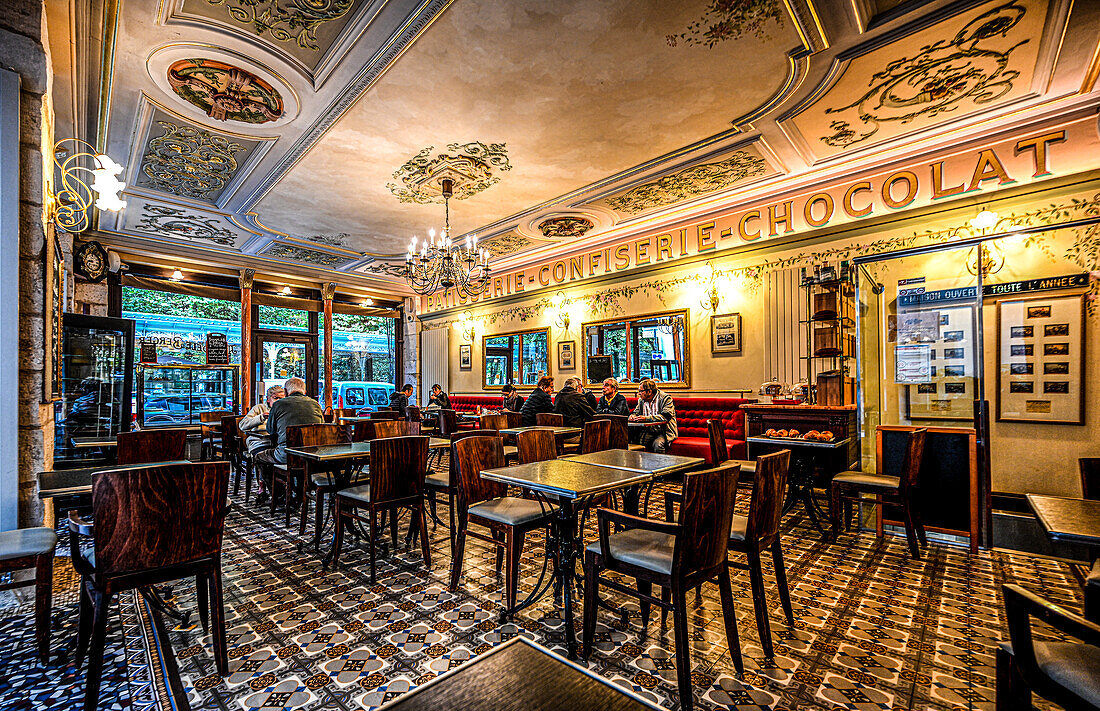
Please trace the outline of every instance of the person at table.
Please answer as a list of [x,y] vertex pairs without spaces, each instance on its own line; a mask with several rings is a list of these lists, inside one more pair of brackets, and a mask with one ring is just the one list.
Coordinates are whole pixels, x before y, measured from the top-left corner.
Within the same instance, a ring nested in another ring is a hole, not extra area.
[[254,458],[255,463],[262,464],[261,471],[268,470],[275,464],[286,464],[287,430],[292,426],[310,424],[318,424],[323,422],[323,413],[318,402],[306,394],[306,385],[302,378],[292,377],[284,383],[285,397],[272,403],[268,414],[267,427],[271,447],[258,452]]
[[629,408],[625,398],[622,394],[618,392],[619,386],[618,381],[614,378],[606,378],[602,384],[602,395],[597,402],[597,405],[595,409],[598,414],[610,414],[626,416],[630,414]]
[[639,390],[640,396],[634,412],[629,417],[630,421],[656,424],[644,427],[639,441],[649,451],[663,454],[678,436],[678,428],[674,402],[671,396],[658,389],[656,381],[650,379],[642,380]]
[[583,381],[581,378],[577,378],[577,389],[584,397],[594,412],[598,405],[598,401],[595,395],[591,391],[584,387]]
[[432,386],[428,404],[429,406],[433,405],[438,407],[441,409],[452,409],[448,394],[443,389],[440,384],[437,383]]
[[579,378],[572,377],[566,380],[564,386],[556,396],[554,411],[563,416],[563,424],[568,427],[574,427],[583,428],[585,423],[594,419],[596,412],[582,391],[581,383]]
[[398,412],[403,418],[414,389],[412,384],[405,384],[402,389],[391,394],[389,402],[389,409]]
[[513,385],[507,384],[502,387],[503,403],[503,409],[514,412],[521,412],[524,404],[524,399],[518,392]]
[[[250,454],[254,456],[261,451],[269,449],[273,446],[265,426],[268,419],[271,406],[277,401],[285,397],[285,388],[281,385],[272,385],[267,390],[264,402],[258,403],[251,408],[240,421],[239,428],[244,436],[245,444]],[[267,502],[268,496],[264,479],[261,475],[258,479],[258,492],[257,505]]]
[[554,413],[554,403],[552,398],[554,381],[551,376],[543,376],[538,379],[536,386],[528,397],[521,410],[522,416],[522,426],[537,426],[537,413]]

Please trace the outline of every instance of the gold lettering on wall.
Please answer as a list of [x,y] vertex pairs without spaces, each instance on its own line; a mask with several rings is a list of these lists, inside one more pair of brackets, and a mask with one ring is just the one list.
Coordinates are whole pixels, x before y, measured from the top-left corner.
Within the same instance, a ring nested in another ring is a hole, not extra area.
[[[807,202],[804,208],[804,218],[807,224],[813,227],[818,227],[827,223],[832,217],[834,210],[834,202],[831,195],[823,192],[813,195]],[[824,206],[822,216],[816,219],[812,216],[818,203]]]
[[715,238],[712,232],[716,224],[712,221],[699,225],[697,229],[696,252],[713,251],[716,247],[716,243]]
[[630,265],[629,245],[623,244],[615,248],[615,270],[618,271],[626,268]]
[[943,161],[939,161],[931,164],[932,190],[932,198],[937,199],[961,193],[965,189],[963,183],[947,188],[943,188]]
[[1066,130],[1061,130],[1043,135],[1035,138],[1022,140],[1016,143],[1014,150],[1014,155],[1019,155],[1023,152],[1029,150],[1033,153],[1034,167],[1033,177],[1037,178],[1051,174],[1047,166],[1047,148],[1049,144],[1066,142]]
[[967,188],[968,191],[978,188],[983,181],[997,179],[1001,185],[1012,182],[1000,160],[992,148],[981,151],[970,183]]
[[638,240],[634,243],[635,249],[635,257],[634,262],[635,266],[639,266],[649,264],[651,260],[649,252],[651,244],[651,239],[648,237]]
[[872,213],[873,209],[873,204],[869,201],[866,207],[858,209],[854,207],[854,197],[857,192],[872,192],[872,187],[870,181],[860,181],[849,186],[844,195],[842,203],[842,207],[847,215],[854,218],[868,215]]
[[664,260],[670,260],[674,258],[673,254],[672,243],[673,238],[671,234],[666,233],[657,236],[656,241],[656,259],[658,262]]
[[[778,233],[777,228],[779,224],[784,224],[784,233],[788,233],[793,231],[791,224],[791,215],[793,208],[793,200],[768,206],[769,226],[769,236],[776,236]],[[777,212],[776,208],[782,205],[782,212]]]
[[[881,193],[884,202],[889,208],[899,209],[907,206],[915,200],[919,186],[916,174],[911,171],[906,170],[893,173],[883,184]],[[901,181],[906,182],[906,194],[901,200],[895,200],[893,187]]]
[[763,236],[758,226],[754,232],[748,232],[746,228],[748,220],[753,219],[761,219],[761,214],[759,210],[749,210],[744,213],[738,222],[738,233],[740,238],[745,241],[754,241],[759,239]]

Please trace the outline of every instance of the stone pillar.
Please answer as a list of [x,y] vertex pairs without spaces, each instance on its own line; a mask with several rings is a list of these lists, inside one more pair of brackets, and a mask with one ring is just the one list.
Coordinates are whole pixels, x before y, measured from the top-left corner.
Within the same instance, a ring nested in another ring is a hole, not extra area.
[[322,284],[323,312],[324,325],[323,338],[323,351],[324,367],[322,376],[324,383],[323,401],[324,405],[323,409],[325,413],[331,413],[332,407],[333,373],[333,328],[332,303],[336,286],[335,282],[327,282]]
[[241,353],[240,376],[242,412],[247,412],[252,406],[253,370],[251,348],[252,314],[252,290],[254,282],[255,270],[251,269],[244,269],[240,271],[239,279],[241,307]]
[[405,298],[404,303],[404,316],[403,323],[398,323],[397,327],[403,329],[404,348],[403,359],[405,382],[414,384],[416,389],[416,398],[421,407],[426,405],[430,383],[425,384],[420,381],[419,355],[419,345],[420,323],[417,310],[419,304],[417,298]]

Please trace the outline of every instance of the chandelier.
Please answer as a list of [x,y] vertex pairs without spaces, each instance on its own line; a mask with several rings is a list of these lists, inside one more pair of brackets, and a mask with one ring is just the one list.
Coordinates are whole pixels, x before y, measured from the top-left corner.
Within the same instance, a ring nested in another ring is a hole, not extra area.
[[445,207],[445,225],[437,243],[434,229],[429,231],[429,238],[422,242],[418,252],[416,237],[411,240],[406,256],[404,275],[408,284],[417,294],[428,295],[440,290],[455,288],[465,297],[471,297],[480,292],[487,282],[490,273],[487,250],[478,248],[476,235],[467,235],[464,244],[454,245],[450,236],[449,213],[449,199],[453,195],[454,181],[448,177],[440,181]]

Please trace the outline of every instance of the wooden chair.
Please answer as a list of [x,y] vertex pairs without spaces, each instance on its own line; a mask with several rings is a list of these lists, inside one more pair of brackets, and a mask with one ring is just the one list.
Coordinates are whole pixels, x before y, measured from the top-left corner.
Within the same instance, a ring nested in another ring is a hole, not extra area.
[[557,448],[553,431],[533,429],[520,432],[516,436],[517,457],[520,465],[536,462],[551,460],[557,458]]
[[[707,421],[711,463],[715,466],[726,461],[730,461],[729,451],[725,438],[722,420],[712,419]],[[735,460],[741,465],[738,484],[738,488],[752,489],[756,463],[752,461]]]
[[[892,476],[854,471],[841,472],[834,477],[830,489],[830,516],[834,536],[838,533],[841,516],[841,502],[860,502],[860,493],[873,493],[875,504],[896,503],[901,505],[910,554],[916,559],[920,559],[920,546],[927,546],[926,536],[919,509],[914,505],[915,489],[919,483],[919,473],[923,457],[926,429],[922,428],[910,432],[905,456],[899,476]],[[846,531],[851,517],[846,505],[844,516]]]
[[[673,522],[672,508],[666,510],[667,523],[605,509],[597,510],[599,540],[588,545],[585,552],[585,591],[582,656],[589,657],[594,636],[600,585],[640,599],[643,629],[647,626],[651,603],[673,612],[677,675],[681,709],[691,709],[692,701],[689,649],[692,643],[689,634],[685,590],[705,581],[717,579],[720,590],[728,647],[738,674],[743,671],[732,590],[726,558],[727,542],[732,521],[738,465],[727,462],[719,467],[685,475],[678,523]],[[605,570],[637,579],[637,590],[599,575]],[[659,599],[652,596],[652,585],[658,585],[670,592]],[[611,523],[621,524],[626,530],[611,535]]]
[[355,417],[359,411],[359,408],[351,407],[346,407],[342,408],[337,408],[333,410],[333,414],[336,421],[342,417]]
[[[1100,708],[1100,626],[1017,585],[1006,584],[1002,587],[1010,644],[1002,642],[997,651],[997,672],[995,708],[999,711],[1020,711],[1032,709],[1031,697],[1033,692],[1068,710]],[[1036,618],[1064,634],[1081,641],[1041,641],[1032,639],[1031,618]]]
[[41,665],[47,665],[49,658],[52,599],[52,575],[57,536],[54,530],[48,527],[35,527],[0,532],[0,574],[34,568],[35,577],[20,581],[14,580],[0,585],[0,591],[35,585],[35,633],[37,649]]
[[[456,530],[456,511],[455,504],[458,491],[457,487],[458,475],[456,469],[456,461],[454,456],[448,456],[448,471],[444,472],[429,470],[425,479],[425,489],[429,497],[429,504],[433,520],[438,521],[438,517],[435,511],[436,494],[441,493],[447,495],[449,510],[449,532],[452,557],[454,553]],[[480,429],[460,431],[454,434],[451,439],[452,443],[461,439],[472,436],[487,436],[496,437],[500,434],[495,430]]]
[[243,462],[241,457],[242,441],[238,435],[239,429],[238,424],[243,419],[243,415],[227,415],[222,418],[220,425],[220,444],[216,449],[216,453],[220,453],[225,461],[230,462],[231,475],[234,479],[234,496],[239,493],[243,469]]
[[1081,479],[1082,498],[1089,499],[1100,499],[1100,457],[1083,457],[1078,460]]
[[556,413],[536,413],[536,426],[545,426],[564,427],[564,420],[563,415]]
[[507,429],[522,427],[522,412],[506,411],[503,412],[507,419]]
[[200,451],[200,458],[205,461],[214,457],[215,451],[215,446],[221,444],[221,421],[224,416],[232,416],[234,412],[222,410],[199,412],[202,443]]
[[[227,461],[129,467],[98,472],[92,482],[93,525],[69,513],[70,549],[74,568],[81,576],[80,620],[75,661],[78,669],[88,654],[84,710],[93,711],[97,708],[110,601],[124,590],[164,583],[195,575],[201,624],[212,632],[214,656],[218,675],[228,675],[220,558],[228,490],[229,468]],[[81,537],[93,538],[93,550],[82,552],[80,545]]]
[[350,440],[353,442],[358,442],[369,441],[376,438],[376,427],[377,421],[360,421],[352,423],[349,428]]
[[[422,552],[427,571],[431,569],[431,558],[424,511],[424,483],[429,438],[421,436],[403,436],[371,440],[370,483],[344,489],[336,493],[336,532],[333,555],[333,566],[338,565],[343,538],[343,529],[347,519],[368,524],[369,535],[370,579],[373,585],[376,581],[376,560],[375,551],[377,536],[376,514],[382,511],[389,512],[392,548],[395,554],[397,546],[397,509],[408,508],[413,512],[411,526],[418,526]],[[368,510],[365,518],[358,513],[359,508]]]
[[452,409],[439,409],[439,436],[443,438],[452,438],[453,433],[459,432],[457,415],[456,411]]
[[[238,455],[245,482],[245,502],[248,503],[250,496],[252,482],[256,468],[252,453],[248,450],[246,437],[244,431],[240,429],[240,420],[238,420],[236,426],[236,433],[238,444]],[[238,493],[235,489],[234,496]]]
[[[309,495],[312,494],[315,502],[314,530],[319,531],[322,524],[324,509],[324,496],[335,491],[335,483],[328,470],[322,465],[304,460],[288,453],[288,464],[294,459],[293,471],[300,481],[299,536],[305,535]],[[297,426],[288,429],[288,447],[304,447],[330,445],[349,442],[347,429],[339,424],[322,423],[318,424]]]
[[508,416],[502,412],[497,414],[484,414],[480,415],[479,424],[479,428],[484,429],[500,430],[508,428]]
[[374,422],[374,438],[376,439],[415,435],[420,435],[418,423],[411,423],[405,420],[381,420]]
[[579,454],[588,454],[606,450],[610,448],[609,444],[611,424],[610,421],[601,419],[587,422],[584,426],[579,449]]
[[[456,591],[461,576],[465,544],[468,535],[491,544],[497,548],[497,572],[499,573],[503,555],[505,567],[505,613],[510,615],[516,605],[519,565],[527,532],[548,526],[551,510],[538,501],[507,496],[507,485],[481,478],[480,471],[505,466],[502,440],[496,436],[471,436],[451,442],[451,458],[456,462],[457,484],[458,528],[453,555],[449,590]],[[469,530],[471,523],[488,528],[491,535]]]
[[391,420],[397,420],[401,418],[401,414],[393,410],[378,410],[370,413],[369,416],[370,420],[380,421]]
[[117,464],[122,465],[129,465],[183,460],[187,459],[187,429],[147,429],[138,431],[118,433],[117,438]]

